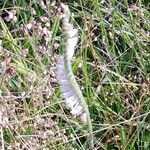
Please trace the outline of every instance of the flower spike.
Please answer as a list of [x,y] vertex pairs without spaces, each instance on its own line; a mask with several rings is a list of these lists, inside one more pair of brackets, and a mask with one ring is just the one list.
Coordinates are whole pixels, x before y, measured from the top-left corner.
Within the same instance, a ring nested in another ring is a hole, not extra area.
[[65,42],[64,40],[64,51],[63,55],[58,58],[58,60],[56,68],[56,75],[58,82],[60,86],[60,89],[65,100],[67,107],[71,110],[70,112],[75,116],[80,116],[81,120],[86,123],[88,123],[89,127],[90,136],[89,137],[90,142],[89,146],[90,146],[92,150],[93,146],[93,142],[92,123],[90,118],[90,114],[88,108],[78,84],[72,71],[71,65],[71,61],[74,54],[75,48],[77,44],[78,38],[78,30],[74,28],[72,24],[70,22],[70,16],[71,14],[68,6],[62,3],[60,5],[63,12],[63,15],[61,16],[62,20],[62,25]]

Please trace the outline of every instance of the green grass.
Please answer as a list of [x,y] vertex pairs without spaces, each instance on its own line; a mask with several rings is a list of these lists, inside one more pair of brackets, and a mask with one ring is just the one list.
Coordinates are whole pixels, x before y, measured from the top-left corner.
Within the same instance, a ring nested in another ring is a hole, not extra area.
[[[73,14],[73,23],[79,31],[79,43],[77,47],[72,67],[87,103],[92,120],[95,149],[122,150],[146,150],[150,149],[150,54],[150,36],[149,38],[150,25],[149,2],[142,0],[130,1],[124,0],[120,1],[112,0],[106,0],[103,4],[97,0],[89,1],[80,0],[75,3],[74,1],[66,1],[70,8]],[[16,0],[15,2],[6,0],[0,0],[0,40],[2,43],[0,46],[0,115],[4,120],[0,119],[1,137],[0,145],[4,149],[11,147],[25,149],[64,149],[85,149],[87,136],[89,134],[87,125],[83,124],[79,118],[74,118],[66,108],[54,75],[55,56],[62,53],[63,45],[62,32],[61,25],[57,16],[57,5],[46,4],[47,8],[43,9],[38,1],[32,1]],[[44,37],[37,31],[37,27],[32,28],[27,34],[21,29],[33,19],[38,23],[42,23],[42,28],[47,26],[40,20],[41,16],[48,17],[49,26],[46,27],[51,33],[51,39],[47,42]],[[4,13],[11,9],[15,9],[17,18],[16,22],[11,21],[7,23],[4,19]],[[22,57],[21,53],[23,53],[25,49],[29,49],[26,57]],[[32,16],[31,7],[35,9],[36,14]],[[39,46],[46,47],[40,50]],[[9,120],[5,123],[6,118]]]

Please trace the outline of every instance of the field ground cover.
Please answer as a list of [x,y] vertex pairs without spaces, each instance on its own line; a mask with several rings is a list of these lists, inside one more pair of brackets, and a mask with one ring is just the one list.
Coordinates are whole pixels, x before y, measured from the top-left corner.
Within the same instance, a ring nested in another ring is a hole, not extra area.
[[[72,64],[73,71],[87,103],[92,121],[95,150],[135,150],[150,150],[150,31],[150,2],[142,0],[80,0],[76,1],[70,0],[60,2],[65,2],[69,7],[72,13],[72,22],[79,32],[79,39]],[[46,0],[11,0],[0,0],[0,145],[2,150],[6,149],[11,150],[27,149],[44,150],[52,149],[56,150],[63,149],[86,149],[88,130],[88,126],[81,121],[80,118],[72,116],[66,107],[55,76],[55,66],[57,57],[62,54],[63,46],[63,38],[61,24],[58,16],[59,8],[59,2]]]

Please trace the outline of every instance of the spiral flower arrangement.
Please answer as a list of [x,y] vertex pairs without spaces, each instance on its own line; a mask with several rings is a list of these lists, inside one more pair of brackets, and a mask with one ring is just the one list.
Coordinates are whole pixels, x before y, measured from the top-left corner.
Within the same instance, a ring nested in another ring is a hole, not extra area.
[[92,127],[91,119],[90,118],[90,114],[88,108],[78,84],[72,71],[71,65],[71,61],[74,54],[75,48],[76,44],[77,46],[78,36],[78,30],[74,28],[72,24],[70,22],[70,11],[67,5],[61,3],[61,8],[63,12],[62,19],[62,25],[65,42],[64,40],[64,53],[58,59],[57,65],[56,68],[56,75],[58,82],[60,86],[60,89],[65,100],[67,106],[71,111],[69,112],[75,116],[80,116],[81,120],[85,123],[88,123],[90,135],[90,147],[93,147]]

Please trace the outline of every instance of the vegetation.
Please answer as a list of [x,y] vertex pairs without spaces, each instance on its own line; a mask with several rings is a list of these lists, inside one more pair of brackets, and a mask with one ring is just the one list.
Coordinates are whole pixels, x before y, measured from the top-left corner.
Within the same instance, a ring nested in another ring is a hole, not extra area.
[[[103,149],[106,150],[137,150],[146,150],[150,149],[150,54],[150,39],[149,35],[150,27],[150,20],[149,5],[148,1],[140,0],[131,1],[127,0],[81,0],[77,1],[69,0],[64,1],[69,7],[72,13],[72,21],[74,25],[78,30],[79,39],[72,63],[72,68],[85,99],[89,109],[92,121],[95,150]],[[36,149],[72,149],[87,149],[87,138],[89,134],[88,125],[82,122],[79,117],[74,117],[67,108],[59,88],[55,73],[56,60],[63,51],[63,46],[64,42],[62,32],[61,24],[59,16],[61,12],[59,6],[60,2],[45,0],[35,0],[31,1],[19,0],[0,0],[0,84],[0,139],[1,149]]]

